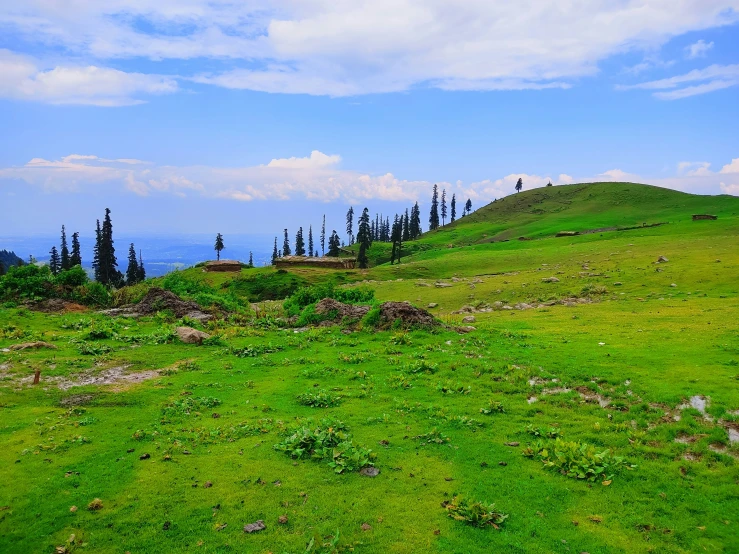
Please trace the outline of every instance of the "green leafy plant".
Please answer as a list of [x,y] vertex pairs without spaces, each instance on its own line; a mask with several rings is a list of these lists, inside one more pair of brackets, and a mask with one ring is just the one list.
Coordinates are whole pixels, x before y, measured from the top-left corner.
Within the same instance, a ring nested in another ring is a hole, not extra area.
[[636,466],[625,461],[623,457],[615,456],[612,450],[598,450],[594,445],[572,441],[564,441],[558,438],[553,445],[548,446],[539,441],[535,445],[525,448],[523,452],[524,456],[540,460],[546,469],[556,469],[562,474],[572,478],[586,480],[591,482],[600,481],[605,485],[610,485],[616,472],[623,469],[632,471]]
[[495,505],[476,501],[469,501],[459,495],[454,497],[452,501],[443,504],[447,511],[448,516],[456,521],[460,521],[472,526],[482,528],[487,526],[491,526],[497,529],[510,516],[501,512],[495,510]]
[[357,471],[365,467],[374,465],[375,455],[370,450],[354,444],[345,424],[337,420],[329,419],[324,419],[316,426],[301,426],[295,430],[281,442],[275,445],[273,449],[285,453],[295,459],[302,459],[327,460],[329,466],[337,473]]
[[452,440],[447,436],[440,432],[437,428],[433,428],[432,430],[427,433],[420,435],[415,436],[414,439],[419,439],[422,445],[429,444],[448,444]]
[[265,354],[278,352],[284,350],[284,346],[280,345],[274,345],[271,343],[261,345],[250,345],[240,348],[232,348],[230,353],[240,358],[258,357],[259,356]]
[[324,408],[338,406],[341,402],[341,397],[325,390],[321,390],[315,393],[308,393],[302,394],[297,397],[298,401],[301,405],[320,408]]
[[560,429],[553,427],[543,430],[530,424],[525,428],[526,432],[535,437],[546,437],[551,439],[555,439],[561,437],[563,433]]
[[443,394],[460,394],[465,395],[470,394],[472,388],[468,386],[466,387],[458,382],[455,383],[450,380],[445,381],[447,382],[438,382],[435,389]]
[[480,413],[484,415],[490,415],[496,413],[505,413],[504,407],[502,403],[498,401],[490,400],[488,406],[480,409]]

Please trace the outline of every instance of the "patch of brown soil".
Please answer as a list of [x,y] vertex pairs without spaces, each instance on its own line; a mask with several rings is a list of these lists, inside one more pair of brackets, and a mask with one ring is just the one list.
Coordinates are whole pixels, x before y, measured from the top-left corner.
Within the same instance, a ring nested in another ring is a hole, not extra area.
[[417,308],[406,302],[386,302],[380,305],[380,322],[381,326],[390,326],[396,321],[400,321],[403,327],[431,327],[438,326],[439,322],[427,311],[421,308]]
[[83,312],[87,311],[88,308],[79,304],[56,298],[52,298],[41,301],[29,303],[28,305],[29,309],[45,313]]
[[352,319],[360,319],[366,315],[370,309],[369,306],[365,306],[346,304],[330,298],[324,298],[316,304],[315,312],[318,314],[325,315],[334,312],[337,314],[333,319],[333,321],[340,321],[345,318]]
[[138,304],[134,304],[101,312],[113,316],[123,315],[124,316],[135,317],[143,315],[151,315],[160,311],[169,310],[177,317],[182,317],[186,316],[196,320],[205,321],[211,318],[212,316],[203,312],[198,304],[192,301],[187,301],[183,300],[170,291],[165,290],[158,287],[152,287]]
[[9,350],[14,351],[30,349],[39,349],[43,348],[48,349],[54,349],[58,348],[54,345],[43,341],[35,341],[37,342],[32,342],[16,344],[9,347]]
[[94,385],[133,384],[142,382],[159,376],[159,371],[153,371],[127,372],[129,366],[125,365],[111,368],[98,372],[88,372],[77,375],[75,379],[63,379],[59,381],[58,386],[61,390],[68,390],[75,387]]

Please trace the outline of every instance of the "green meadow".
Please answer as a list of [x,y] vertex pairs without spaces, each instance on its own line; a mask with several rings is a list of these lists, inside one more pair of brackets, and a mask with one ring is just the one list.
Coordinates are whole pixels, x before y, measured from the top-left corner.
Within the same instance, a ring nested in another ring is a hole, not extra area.
[[[153,285],[169,287],[186,299],[207,292],[238,308],[202,323],[164,311],[138,318],[115,317],[79,307],[44,314],[19,301],[7,301],[0,310],[0,552],[16,553],[304,553],[483,553],[739,552],[739,198],[696,196],[636,184],[598,183],[536,189],[507,197],[403,246],[402,263],[390,265],[388,244],[374,244],[369,253],[373,267],[356,271],[244,269],[241,274],[207,274],[197,267],[114,294],[115,302],[136,301]],[[373,291],[372,304],[404,300],[433,314],[441,324],[426,329],[396,323],[379,327],[371,317],[329,325],[292,324],[281,301],[304,286],[328,284],[341,291]],[[180,343],[174,329],[184,324],[211,334],[202,345]],[[45,341],[55,348],[11,350],[13,344]],[[259,520],[266,528],[248,534],[243,527]],[[718,215],[716,220],[693,221],[691,215]],[[556,237],[562,230],[581,234]]]

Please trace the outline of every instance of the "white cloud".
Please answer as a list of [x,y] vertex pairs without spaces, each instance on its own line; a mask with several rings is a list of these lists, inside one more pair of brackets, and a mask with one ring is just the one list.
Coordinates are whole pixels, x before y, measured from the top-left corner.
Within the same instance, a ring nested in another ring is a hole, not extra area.
[[178,86],[175,80],[167,77],[137,73],[128,73],[114,69],[94,66],[59,66],[49,69],[40,69],[32,59],[18,55],[7,50],[0,50],[0,97],[45,102],[53,104],[76,104],[102,106],[121,106],[138,104],[144,102],[141,96],[164,94],[175,92]]
[[713,174],[709,168],[711,164],[708,162],[680,162],[678,165],[678,174],[683,174],[689,176],[709,176]]
[[[714,65],[701,69],[697,69],[685,74],[658,80],[631,85],[617,87],[618,90],[631,90],[635,89],[656,90],[663,91],[652,94],[657,98],[664,100],[674,100],[707,93],[739,85],[739,64],[727,65]],[[688,86],[684,86],[692,83],[701,83]]]
[[[8,180],[21,180],[30,186],[39,187],[49,192],[89,192],[105,186],[143,196],[169,195],[231,199],[237,201],[263,201],[304,200],[326,202],[362,203],[375,200],[411,202],[427,197],[433,181],[400,178],[391,173],[372,175],[338,167],[341,157],[314,150],[310,156],[274,159],[267,164],[244,167],[226,168],[197,165],[180,167],[162,166],[136,160],[134,164],[127,158],[107,159],[92,155],[73,154],[57,160],[34,158],[23,166],[0,169],[0,186]],[[652,179],[617,169],[612,169],[596,175],[574,177],[563,172],[559,176],[513,173],[497,179],[486,179],[469,183],[436,181],[440,188],[446,190],[448,199],[455,193],[458,200],[471,198],[476,206],[512,193],[519,178],[523,180],[524,190],[545,186],[550,182],[555,185],[601,181],[646,183],[690,192],[711,194],[735,190],[733,185],[720,184],[719,175],[739,173],[739,157],[715,174],[707,162],[681,162],[674,177]]]
[[712,49],[714,45],[714,42],[707,43],[701,39],[685,48],[687,59],[693,59],[707,56],[708,51]]
[[732,173],[739,173],[739,158],[733,158],[731,163],[723,166],[719,173],[725,174]]
[[186,0],[75,2],[72,10],[67,4],[46,0],[27,0],[2,7],[0,26],[27,41],[60,48],[75,55],[95,59],[131,58],[228,60],[232,70],[195,76],[196,81],[224,87],[274,92],[342,96],[405,90],[422,85],[452,90],[501,90],[566,88],[579,78],[595,74],[601,61],[612,55],[629,51],[653,51],[674,36],[734,23],[739,19],[738,0],[631,0],[552,3],[546,0],[513,0],[456,2],[439,0],[251,0],[245,3],[234,0]]
[[739,196],[739,183],[733,184],[728,185],[721,181],[720,186],[722,194],[732,195]]

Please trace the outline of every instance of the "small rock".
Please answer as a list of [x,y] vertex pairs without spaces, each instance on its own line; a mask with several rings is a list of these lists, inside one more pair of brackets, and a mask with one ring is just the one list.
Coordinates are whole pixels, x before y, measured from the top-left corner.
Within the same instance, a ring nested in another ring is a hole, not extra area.
[[622,282],[614,282],[613,285],[616,286],[622,286]]
[[470,316],[465,316],[462,320],[463,323],[475,323],[476,321],[476,320],[475,316],[469,315]]
[[433,303],[433,302],[428,304],[428,308],[436,308],[438,305],[438,303]]
[[127,450],[127,453],[132,453],[136,450],[132,448],[131,448]]
[[361,525],[361,529],[364,531],[368,531],[372,529],[372,526],[366,523],[364,523]]
[[375,477],[380,474],[380,470],[378,468],[369,466],[371,467],[366,467],[361,469],[359,473],[363,476],[371,477]]
[[518,442],[507,442],[506,441],[505,446],[513,447],[517,447],[521,444]]
[[671,285],[670,283],[670,287],[674,288],[678,286],[674,283],[672,283]]
[[74,506],[74,505],[70,507],[69,511],[73,513],[77,511],[78,510],[77,506]]
[[552,276],[553,277],[544,278],[543,277],[542,282],[549,283],[557,283],[561,281],[557,278]]
[[101,499],[97,498],[96,498],[90,502],[87,507],[87,509],[91,511],[95,511],[99,510],[103,508],[103,504]]
[[202,344],[203,340],[210,338],[209,334],[203,332],[193,328],[184,326],[182,327],[177,327],[176,330],[178,336],[181,341],[188,344]]
[[203,486],[205,488],[211,488],[213,485],[211,481],[206,481]]
[[502,466],[506,466],[508,465],[507,462],[503,461],[500,461],[498,465]]
[[150,454],[146,453],[144,454],[143,454],[138,458],[141,460],[146,460],[151,458]]
[[468,325],[466,326],[462,326],[457,328],[458,333],[463,333],[465,334],[476,330],[477,329],[473,326]]
[[664,256],[659,256],[659,257],[656,263],[665,263],[670,261]]
[[256,522],[248,524],[244,526],[244,533],[251,533],[260,531],[266,529],[266,525],[265,525],[263,520],[257,520]]
[[286,515],[282,515],[278,517],[278,523],[283,525],[288,523],[288,518]]

